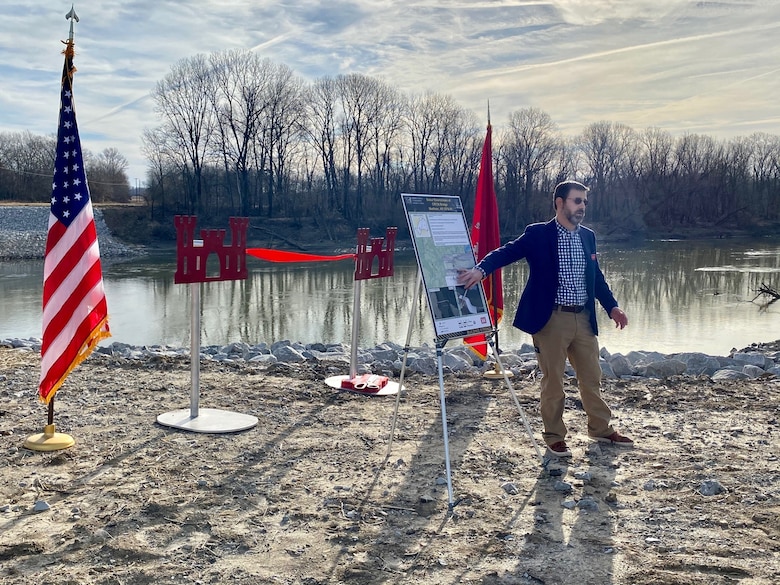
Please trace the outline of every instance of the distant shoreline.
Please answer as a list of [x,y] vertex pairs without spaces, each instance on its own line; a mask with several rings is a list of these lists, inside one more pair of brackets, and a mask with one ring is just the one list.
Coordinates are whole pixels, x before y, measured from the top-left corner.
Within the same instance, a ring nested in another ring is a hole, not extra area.
[[[44,258],[49,214],[49,206],[17,205],[2,205],[0,209],[0,260],[28,260]],[[100,248],[101,258],[130,257],[143,254],[143,249],[123,243],[113,237],[103,218],[102,212],[98,209],[94,209],[95,224]]]
[[[42,203],[5,203],[0,203],[0,260],[43,259],[50,206]],[[339,240],[317,237],[318,231],[311,225],[284,221],[273,230],[253,228],[248,235],[248,247],[267,247],[283,249],[291,249],[290,241],[300,243],[295,250],[316,253],[341,253],[355,248],[356,230],[342,231],[342,236]],[[697,227],[680,231],[629,233],[619,231],[619,226],[586,222],[589,227],[595,230],[600,243],[613,243],[670,240],[699,240],[776,237],[777,231],[769,233],[754,233],[747,230],[730,229],[724,230],[714,227]],[[175,250],[176,240],[129,241],[118,239],[105,221],[101,206],[93,207],[102,258],[140,256],[147,252]],[[406,225],[399,226],[399,236],[396,242],[396,250],[412,250],[411,240],[404,236]],[[518,237],[520,233],[503,235],[501,241],[506,242]],[[139,206],[131,206],[136,214]],[[375,236],[385,235],[377,230]],[[114,217],[112,222],[122,221]]]

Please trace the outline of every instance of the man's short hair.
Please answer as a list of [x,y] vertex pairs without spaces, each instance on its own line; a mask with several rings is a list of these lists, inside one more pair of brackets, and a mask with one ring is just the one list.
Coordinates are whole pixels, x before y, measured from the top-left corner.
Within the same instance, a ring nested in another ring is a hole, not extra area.
[[570,191],[574,190],[587,192],[590,189],[578,181],[568,180],[557,184],[554,190],[553,201],[553,205],[555,208],[555,199],[560,198],[565,201],[567,198]]

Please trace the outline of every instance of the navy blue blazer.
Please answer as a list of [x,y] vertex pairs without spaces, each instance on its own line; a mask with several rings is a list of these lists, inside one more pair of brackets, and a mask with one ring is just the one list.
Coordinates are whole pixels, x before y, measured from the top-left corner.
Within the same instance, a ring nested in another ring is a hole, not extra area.
[[[556,220],[528,225],[520,237],[490,252],[477,264],[487,274],[518,260],[525,258],[529,266],[529,276],[519,302],[513,325],[530,334],[535,334],[544,327],[552,315],[558,286],[559,259],[558,254]],[[598,329],[595,310],[596,298],[608,314],[618,305],[598,265],[595,232],[581,225],[580,234],[586,259],[586,285],[588,298],[586,306],[589,311],[591,327],[594,335],[598,335]]]

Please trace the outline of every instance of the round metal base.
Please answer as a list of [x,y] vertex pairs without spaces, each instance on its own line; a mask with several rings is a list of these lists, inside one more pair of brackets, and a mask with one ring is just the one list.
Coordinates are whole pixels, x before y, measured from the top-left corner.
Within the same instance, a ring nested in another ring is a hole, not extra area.
[[482,377],[489,379],[502,379],[505,377],[512,378],[515,374],[510,370],[503,371],[494,369],[495,370],[489,370],[484,373]]
[[246,430],[257,425],[258,419],[254,416],[216,409],[200,408],[197,417],[191,417],[191,409],[185,409],[173,411],[162,414],[157,417],[157,422],[162,425],[188,431],[202,433],[228,433]]
[[388,381],[384,387],[375,392],[369,392],[361,390],[357,390],[348,388],[342,388],[341,384],[343,380],[349,379],[350,375],[340,375],[326,378],[325,383],[331,388],[363,395],[372,396],[380,396],[393,395],[397,394],[400,388],[399,383],[392,381]]
[[55,424],[44,426],[44,432],[33,435],[27,438],[24,443],[25,448],[36,451],[53,451],[65,449],[74,445],[75,441],[70,435],[62,433],[55,432]]

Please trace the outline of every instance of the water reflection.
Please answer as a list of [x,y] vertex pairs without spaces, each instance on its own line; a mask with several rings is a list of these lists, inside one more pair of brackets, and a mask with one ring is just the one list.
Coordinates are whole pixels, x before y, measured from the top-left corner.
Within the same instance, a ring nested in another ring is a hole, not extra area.
[[[604,313],[599,311],[600,343],[612,352],[648,349],[664,352],[701,351],[719,356],[757,341],[770,341],[780,337],[780,303],[761,311],[757,303],[750,303],[763,282],[777,289],[780,278],[780,242],[723,240],[694,242],[661,241],[634,248],[602,244],[599,261],[621,305],[630,317],[629,329],[617,331]],[[250,258],[250,277],[245,281],[206,283],[201,288],[201,343],[208,345],[242,340],[252,344],[286,339],[305,342],[350,342],[352,325],[353,267],[350,261],[316,264],[271,264]],[[119,341],[137,345],[155,344],[190,345],[190,285],[174,285],[175,253],[125,262],[104,262],[104,274],[113,338],[103,343]],[[411,320],[412,345],[431,344],[434,334],[426,303],[414,298],[418,275],[413,255],[407,252],[396,254],[396,272],[393,278],[365,281],[362,287],[360,345],[368,347],[387,340],[404,344]],[[0,337],[40,337],[42,262],[0,263]],[[531,341],[529,336],[509,326],[528,271],[524,262],[504,269],[506,317],[500,333],[500,346],[514,348]]]

